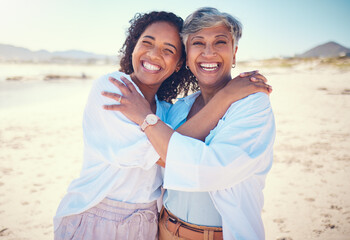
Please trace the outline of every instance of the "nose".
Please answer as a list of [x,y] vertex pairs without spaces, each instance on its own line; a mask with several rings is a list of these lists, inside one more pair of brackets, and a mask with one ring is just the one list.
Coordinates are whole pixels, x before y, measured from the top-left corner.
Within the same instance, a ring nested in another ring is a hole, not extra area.
[[210,44],[207,44],[203,50],[202,55],[208,57],[215,56],[216,54],[215,50],[213,48]]
[[160,58],[161,53],[161,49],[155,46],[156,47],[154,47],[150,49],[149,50],[147,54],[148,54],[148,55],[151,59],[155,59]]

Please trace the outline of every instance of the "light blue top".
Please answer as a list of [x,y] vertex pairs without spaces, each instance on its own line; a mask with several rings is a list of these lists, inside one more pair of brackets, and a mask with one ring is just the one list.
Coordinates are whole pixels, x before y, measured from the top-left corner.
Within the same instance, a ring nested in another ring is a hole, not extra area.
[[[172,213],[184,221],[188,222],[192,224],[217,227],[222,227],[221,217],[219,213],[216,209],[212,201],[208,192],[188,192],[172,190],[166,190],[164,196],[163,201],[166,208]],[[180,113],[173,111],[169,111],[168,119],[168,123],[175,129],[179,127],[187,120],[187,116],[195,100],[200,93],[198,92],[193,94],[186,98],[180,99],[179,101],[184,103],[184,109]]]
[[[104,198],[108,198],[129,203],[149,203],[158,199],[161,194],[162,177],[161,168],[155,163],[159,158],[159,156],[150,143],[147,137],[138,125],[128,119],[120,112],[104,110],[102,106],[105,105],[116,104],[116,101],[105,97],[100,94],[103,91],[115,92],[121,94],[118,88],[108,80],[109,76],[119,79],[122,75],[132,81],[129,76],[120,72],[115,72],[104,76],[96,80],[92,88],[85,108],[83,120],[84,144],[84,159],[82,169],[79,177],[71,182],[66,194],[62,200],[57,210],[54,220],[54,228],[57,229],[63,217],[80,213],[100,203]],[[157,109],[156,114],[164,121],[171,104],[156,99]],[[136,88],[139,91],[138,87],[134,84]]]
[[[263,191],[266,177],[272,165],[273,159],[273,145],[275,137],[275,126],[274,117],[268,95],[262,93],[255,93],[232,104],[223,117],[206,138],[205,142],[189,137],[184,136],[176,132],[171,137],[168,146],[163,188],[185,192],[208,192],[210,197],[221,217],[223,232],[224,240],[250,239],[263,240],[265,236],[261,213],[264,201]],[[185,119],[189,111],[187,100],[194,96],[190,96],[178,101],[171,107],[168,118],[168,124],[176,126]],[[166,204],[171,202],[174,195],[167,194]],[[182,216],[192,215],[191,209],[186,208],[183,202],[183,207],[188,211]],[[177,203],[180,209],[181,203]],[[197,203],[191,203],[193,207]],[[207,209],[207,206],[201,208]],[[177,209],[169,209],[172,211]]]

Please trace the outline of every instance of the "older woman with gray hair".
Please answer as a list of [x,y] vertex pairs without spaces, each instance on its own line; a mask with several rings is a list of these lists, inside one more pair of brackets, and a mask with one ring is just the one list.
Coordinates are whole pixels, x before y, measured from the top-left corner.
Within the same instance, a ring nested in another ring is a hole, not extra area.
[[160,214],[159,231],[159,239],[264,239],[265,235],[261,215],[264,199],[262,191],[265,184],[265,178],[272,165],[275,130],[274,117],[267,92],[257,92],[226,106],[224,103],[216,105],[223,116],[211,131],[198,139],[182,135],[174,130],[181,126],[184,122],[188,123],[199,117],[197,113],[205,107],[216,102],[225,91],[225,86],[230,83],[232,66],[236,64],[237,45],[242,33],[241,23],[229,14],[221,12],[214,8],[201,8],[186,18],[182,34],[187,53],[186,64],[198,81],[200,91],[179,100],[172,106],[166,121],[172,128],[160,120],[147,122],[148,114],[153,114],[145,102],[130,83],[126,82],[126,86],[119,86],[125,99],[124,107],[115,108],[142,127],[146,121],[148,127],[143,130],[160,156],[165,168],[163,185],[166,190],[163,200],[164,206]]

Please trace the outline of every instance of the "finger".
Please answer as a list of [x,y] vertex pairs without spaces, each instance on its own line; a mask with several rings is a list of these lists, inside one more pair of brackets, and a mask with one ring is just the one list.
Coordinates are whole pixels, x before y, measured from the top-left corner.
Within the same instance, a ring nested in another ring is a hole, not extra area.
[[121,79],[125,84],[131,92],[137,91],[136,90],[136,89],[132,82],[130,81],[126,78],[127,77],[121,76]]
[[107,110],[116,111],[120,111],[121,110],[121,106],[119,105],[103,105],[103,109]]
[[240,73],[240,77],[245,77],[250,76],[254,74],[258,73],[258,70],[253,70],[255,71],[252,71]]
[[109,98],[113,99],[120,103],[122,99],[122,95],[116,93],[106,92],[105,91],[101,92],[102,95]]
[[273,87],[265,83],[260,81],[261,82],[258,82],[254,83],[254,86],[258,89],[256,90],[264,92],[268,94],[270,94],[271,93],[273,89],[271,88]]
[[268,88],[269,95],[270,94],[271,94],[273,90],[272,88]]
[[255,77],[251,77],[250,80],[250,81],[255,82],[262,82],[266,83],[267,81],[267,79],[263,77],[255,76],[257,77],[253,76]]
[[255,77],[255,78],[260,80],[261,81],[265,82],[266,84],[267,80],[266,77],[263,75],[259,73],[255,74],[252,76]]
[[250,81],[255,82],[259,82],[260,80],[254,77],[252,77],[251,76]]
[[122,82],[118,80],[113,77],[109,77],[109,81],[112,83],[121,91],[123,95],[126,95],[129,91],[130,93],[130,91],[127,86],[125,86]]
[[256,74],[260,71],[259,70],[255,70],[253,71],[246,72],[240,73],[240,75],[238,76],[242,77],[246,77],[251,75]]
[[258,80],[259,81],[252,83],[255,85],[261,87],[265,87],[272,88],[272,86],[262,81]]

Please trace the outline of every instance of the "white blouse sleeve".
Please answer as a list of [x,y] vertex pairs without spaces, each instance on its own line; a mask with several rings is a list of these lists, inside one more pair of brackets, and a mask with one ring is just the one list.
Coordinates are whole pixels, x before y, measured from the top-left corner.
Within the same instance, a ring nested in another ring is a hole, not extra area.
[[224,189],[231,187],[255,174],[261,174],[270,169],[272,162],[272,150],[275,134],[275,126],[273,113],[270,104],[268,96],[263,93],[257,93],[232,104],[223,118],[219,122],[217,126],[209,135],[204,143],[196,139],[184,136],[175,132],[172,136],[169,143],[166,161],[164,180],[164,187],[170,189],[184,191],[212,191]]
[[85,159],[89,159],[88,163],[91,165],[100,161],[103,161],[120,168],[131,168],[138,167],[148,169],[152,167],[160,157],[150,143],[147,137],[140,129],[138,125],[132,122],[119,112],[114,111],[110,111],[103,109],[102,105],[116,104],[116,101],[105,97],[101,95],[101,91],[107,91],[120,93],[119,89],[108,81],[108,75],[97,80],[93,86],[88,99],[84,113],[83,121],[84,141],[84,151]]

